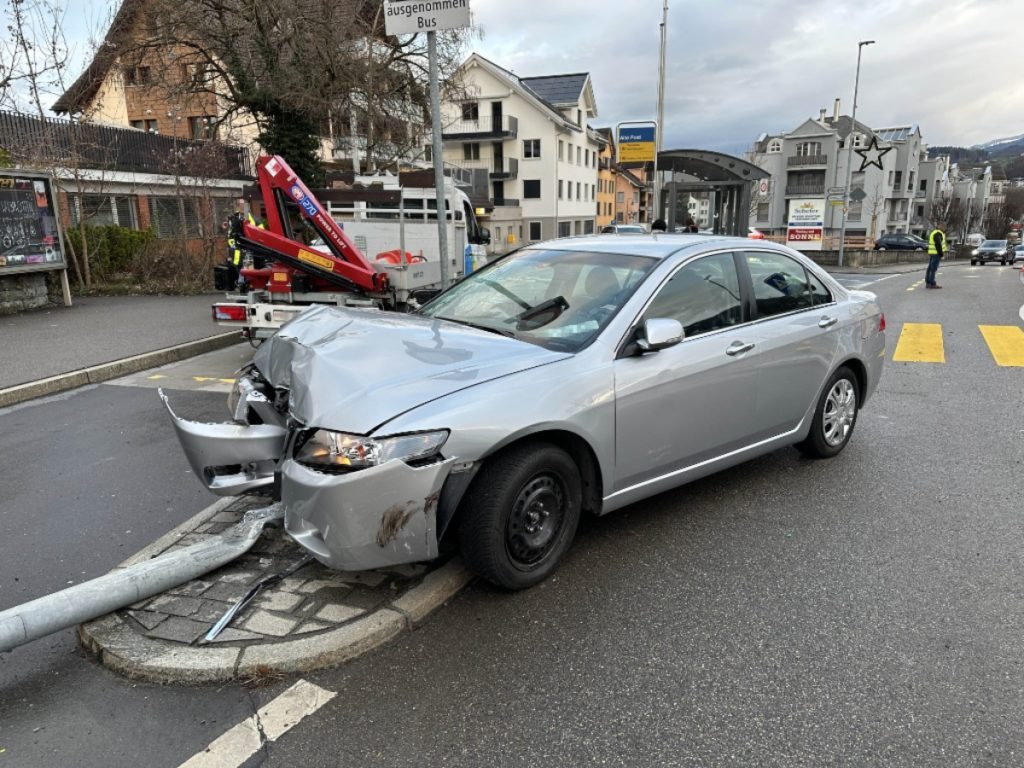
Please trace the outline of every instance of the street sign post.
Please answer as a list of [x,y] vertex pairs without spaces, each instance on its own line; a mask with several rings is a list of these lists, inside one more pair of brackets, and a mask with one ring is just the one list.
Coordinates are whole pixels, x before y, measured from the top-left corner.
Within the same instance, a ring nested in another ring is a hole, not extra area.
[[445,196],[439,76],[438,69],[436,31],[471,26],[469,0],[385,0],[385,27],[387,35],[417,34],[426,31],[428,43],[429,88],[432,117],[432,154],[435,173],[436,201],[441,282],[442,290],[448,286],[451,255],[448,251],[447,232],[447,212]]
[[770,185],[768,179],[761,179],[758,183],[758,195],[761,197],[766,197],[769,195]]
[[652,122],[645,123],[622,123],[617,126],[617,139],[618,159],[619,163],[636,162],[654,162],[656,158],[656,124]]

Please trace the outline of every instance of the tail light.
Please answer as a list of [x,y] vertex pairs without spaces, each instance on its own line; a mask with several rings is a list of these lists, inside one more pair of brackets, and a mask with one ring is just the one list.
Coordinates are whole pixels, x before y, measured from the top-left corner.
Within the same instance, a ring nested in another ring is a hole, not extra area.
[[212,306],[213,321],[241,322],[245,322],[246,318],[247,306],[240,304],[216,304]]
[[880,316],[878,331],[883,333],[886,329],[886,322],[885,318],[884,313],[881,313]]

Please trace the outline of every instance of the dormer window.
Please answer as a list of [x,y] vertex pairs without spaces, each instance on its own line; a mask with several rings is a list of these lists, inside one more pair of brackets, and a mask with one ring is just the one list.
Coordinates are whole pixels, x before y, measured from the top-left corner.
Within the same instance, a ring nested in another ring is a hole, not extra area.
[[853,144],[854,148],[862,148],[865,144],[865,137],[859,133],[854,133]]
[[779,139],[774,139],[769,142],[768,147],[768,153],[782,153],[782,141]]

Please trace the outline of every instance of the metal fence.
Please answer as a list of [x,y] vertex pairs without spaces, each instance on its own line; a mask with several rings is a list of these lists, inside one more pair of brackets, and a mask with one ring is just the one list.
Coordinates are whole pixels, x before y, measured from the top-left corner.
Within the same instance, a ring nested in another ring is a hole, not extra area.
[[38,166],[50,164],[73,168],[239,179],[248,179],[255,175],[250,154],[245,148],[208,141],[197,141],[153,134],[133,129],[47,118],[31,117],[0,110],[0,149],[6,150],[15,163]]

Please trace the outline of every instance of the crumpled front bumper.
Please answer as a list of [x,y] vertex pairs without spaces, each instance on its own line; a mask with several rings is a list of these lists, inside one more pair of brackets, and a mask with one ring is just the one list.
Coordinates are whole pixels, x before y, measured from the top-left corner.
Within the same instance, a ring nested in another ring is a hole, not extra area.
[[160,394],[194,473],[212,493],[225,496],[250,492],[272,485],[280,474],[280,499],[285,511],[285,529],[298,543],[323,564],[338,570],[362,570],[433,559],[438,555],[438,507],[444,485],[456,459],[442,459],[425,466],[412,466],[398,459],[378,466],[342,474],[315,471],[287,457],[289,437],[286,427],[267,424],[246,425],[241,423],[210,424],[186,420],[176,415],[162,390]]
[[285,530],[307,551],[328,567],[343,570],[363,570],[435,558],[438,554],[437,511],[442,488],[456,459],[442,460],[424,467],[413,467],[400,460],[392,460],[382,465],[345,474],[327,474],[312,470],[291,459],[286,459],[281,466],[281,493],[285,511]]

